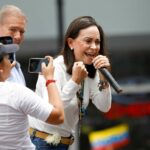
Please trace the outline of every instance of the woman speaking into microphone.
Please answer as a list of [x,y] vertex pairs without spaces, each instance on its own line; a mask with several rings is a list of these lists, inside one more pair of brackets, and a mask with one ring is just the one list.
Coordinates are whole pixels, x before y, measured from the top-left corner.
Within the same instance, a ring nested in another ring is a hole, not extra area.
[[[54,59],[55,70],[54,77],[56,81],[57,86],[63,102],[65,114],[65,119],[63,124],[59,125],[50,125],[40,121],[36,120],[31,120],[30,125],[32,129],[36,130],[37,134],[43,133],[47,138],[46,139],[42,137],[35,135],[32,141],[36,146],[37,150],[43,150],[42,147],[44,144],[45,150],[68,150],[69,146],[73,143],[73,136],[75,135],[75,131],[76,125],[81,123],[82,118],[85,117],[87,106],[92,102],[96,108],[103,112],[109,111],[111,107],[111,89],[109,83],[105,79],[103,75],[97,70],[104,67],[109,69],[110,65],[109,60],[106,55],[106,51],[104,45],[104,34],[101,26],[97,23],[93,17],[89,16],[82,16],[73,20],[70,24],[66,32],[64,42],[64,46],[62,50],[60,55]],[[39,76],[36,87],[36,92],[41,96],[46,98],[47,96],[46,88],[44,86],[45,80],[41,74]]]

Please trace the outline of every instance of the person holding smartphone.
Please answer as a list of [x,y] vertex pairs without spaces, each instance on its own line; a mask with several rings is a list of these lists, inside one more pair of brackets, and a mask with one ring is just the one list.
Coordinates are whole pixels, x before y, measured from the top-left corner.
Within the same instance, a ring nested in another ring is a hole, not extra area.
[[[25,28],[26,30],[27,19],[25,15],[20,8],[17,7],[13,5],[4,5],[0,10],[0,37],[5,36],[11,36],[12,38],[11,42],[9,39],[8,41],[6,40],[7,43],[2,43],[5,44],[13,44],[11,43],[19,44],[19,45],[23,42],[24,38]],[[20,63],[18,62],[17,61],[15,67],[11,70],[11,74],[9,78],[6,80],[12,81],[10,82],[15,82],[24,85],[26,85],[24,76],[20,66]],[[15,59],[16,59],[16,55],[15,53],[11,56]]]
[[[97,70],[104,67],[110,69],[110,63],[106,51],[104,43],[104,34],[101,26],[97,23],[93,17],[89,16],[82,16],[73,20],[70,24],[66,32],[64,42],[64,47],[59,56],[55,58],[54,62],[55,68],[55,72],[54,77],[57,81],[56,83],[63,102],[65,114],[65,119],[63,125],[50,125],[35,119],[30,120],[30,130],[35,132],[34,136],[30,131],[31,136],[33,136],[32,141],[36,146],[37,150],[43,150],[43,145],[45,150],[68,150],[70,145],[73,143],[73,137],[75,134],[75,129],[78,123],[80,127],[81,119],[86,115],[87,108],[91,101],[100,111],[105,112],[109,111],[111,107],[111,91],[109,83],[105,79],[103,75]],[[47,97],[47,93],[44,84],[45,84],[45,80],[41,74],[39,76],[36,87],[37,94],[43,97]],[[47,137],[45,140],[44,136]]]
[[34,92],[26,87],[19,84],[7,81],[10,75],[12,68],[17,64],[14,60],[11,64],[11,60],[9,58],[9,54],[14,53],[19,49],[18,45],[14,44],[2,45],[4,44],[0,43],[0,149],[3,150],[35,150],[35,146],[32,143],[28,132],[29,126],[28,119],[28,115],[29,115],[49,124],[53,124],[55,125],[63,123],[64,119],[64,114],[63,105],[53,76],[54,73],[53,58],[49,56],[44,57],[49,61],[48,65],[42,62],[41,72],[44,77],[46,81],[45,85],[48,95],[48,101],[45,101]]

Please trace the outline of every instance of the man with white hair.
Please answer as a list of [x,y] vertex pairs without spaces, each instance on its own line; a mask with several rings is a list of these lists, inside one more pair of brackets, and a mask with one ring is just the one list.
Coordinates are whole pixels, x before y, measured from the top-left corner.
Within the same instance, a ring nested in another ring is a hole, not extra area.
[[[17,7],[13,5],[5,5],[7,6],[3,6],[0,10],[0,37],[5,36],[11,36],[12,38],[12,42],[19,45],[23,42],[24,38],[24,35],[27,22],[27,19],[25,15],[20,8]],[[12,68],[11,75],[8,79],[9,81],[16,82],[20,84],[25,85],[25,81],[24,76],[20,67],[20,65],[18,61],[16,65],[13,69]],[[13,56],[15,60],[15,52],[13,55]],[[9,43],[4,43],[7,44],[11,44]]]

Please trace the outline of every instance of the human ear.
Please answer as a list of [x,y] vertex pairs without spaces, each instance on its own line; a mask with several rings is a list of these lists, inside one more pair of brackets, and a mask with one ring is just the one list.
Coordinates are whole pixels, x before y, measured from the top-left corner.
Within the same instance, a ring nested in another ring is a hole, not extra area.
[[67,39],[68,45],[72,51],[74,49],[73,44],[73,39],[71,38],[69,38]]

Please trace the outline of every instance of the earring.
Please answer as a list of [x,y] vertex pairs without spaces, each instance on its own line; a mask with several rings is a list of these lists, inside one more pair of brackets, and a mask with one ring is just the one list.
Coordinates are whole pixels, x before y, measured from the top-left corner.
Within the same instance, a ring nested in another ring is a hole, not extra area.
[[73,50],[73,48],[69,48],[71,49],[72,52]]

